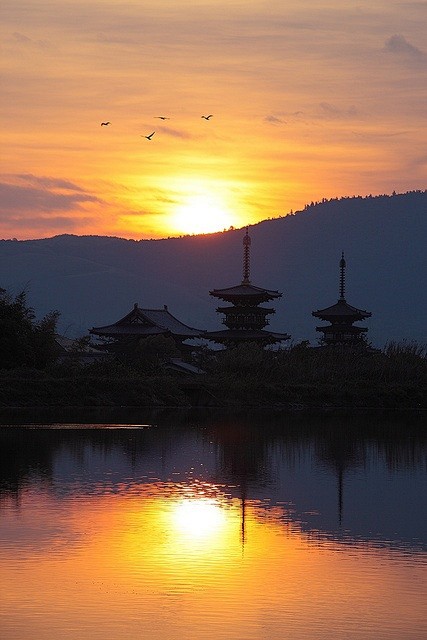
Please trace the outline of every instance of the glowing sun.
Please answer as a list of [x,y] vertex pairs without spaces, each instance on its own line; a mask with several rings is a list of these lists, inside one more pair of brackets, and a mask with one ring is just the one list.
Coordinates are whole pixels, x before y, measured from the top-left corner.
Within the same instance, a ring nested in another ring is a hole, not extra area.
[[178,231],[185,234],[198,234],[211,233],[230,228],[234,223],[233,218],[221,201],[213,195],[203,195],[191,195],[180,205],[176,208],[171,221],[171,226]]

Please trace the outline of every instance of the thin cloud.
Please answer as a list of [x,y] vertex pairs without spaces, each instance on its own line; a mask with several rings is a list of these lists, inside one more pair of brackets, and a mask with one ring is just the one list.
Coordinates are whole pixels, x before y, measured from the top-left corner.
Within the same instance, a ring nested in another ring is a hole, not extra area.
[[23,43],[32,43],[32,39],[18,32],[14,32],[13,35],[14,39],[18,42]]
[[83,226],[89,226],[96,221],[94,218],[86,217],[80,217],[77,219],[73,216],[42,216],[36,217],[18,216],[20,215],[10,217],[7,222],[8,228],[16,230],[22,228],[26,230],[31,229],[37,230],[46,228],[58,230],[72,230],[79,229]]
[[26,46],[33,46],[41,49],[45,49],[50,47],[50,43],[45,40],[34,40],[24,34],[19,32],[15,32],[12,34],[15,41],[20,44]]
[[186,139],[193,139],[193,136],[187,132],[182,131],[165,126],[161,126],[156,128],[156,131],[167,135],[175,138]]
[[272,124],[286,124],[287,122],[281,118],[277,116],[271,115],[269,115],[264,118],[264,121],[268,122]]
[[400,131],[385,133],[379,133],[359,131],[352,131],[353,135],[359,138],[362,138],[367,140],[384,139],[397,137],[404,136],[411,133],[409,130]]
[[422,62],[425,63],[427,59],[427,54],[407,41],[404,36],[395,34],[386,40],[385,45],[385,51],[392,54],[400,57],[401,59],[418,63]]
[[423,168],[427,167],[427,154],[425,154],[411,159],[409,166],[411,170]]
[[357,110],[354,106],[352,106],[346,109],[342,109],[330,103],[323,102],[319,104],[322,115],[330,119],[342,119],[351,118],[359,114]]
[[66,180],[49,177],[40,176],[36,176],[33,174],[15,174],[10,176],[13,181],[14,177],[18,182],[21,182],[46,188],[58,189],[67,190],[78,192],[84,192],[84,190],[80,187],[74,183]]
[[[9,182],[0,182],[0,199],[2,203],[2,209],[4,214],[32,212],[36,210],[41,212],[68,211],[79,209],[86,203],[101,202],[98,198],[82,191],[81,188],[70,192],[70,186],[65,187],[70,193],[58,193],[49,188],[40,188],[36,186],[18,184],[14,184]],[[70,184],[65,181],[55,181],[60,184]]]

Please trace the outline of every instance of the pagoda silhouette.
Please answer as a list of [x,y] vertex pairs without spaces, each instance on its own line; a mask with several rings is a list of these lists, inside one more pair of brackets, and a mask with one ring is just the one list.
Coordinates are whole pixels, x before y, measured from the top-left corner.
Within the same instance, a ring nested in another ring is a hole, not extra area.
[[365,335],[368,329],[364,327],[353,326],[353,323],[372,316],[371,312],[359,309],[347,303],[345,296],[345,276],[346,264],[343,251],[342,255],[339,265],[340,269],[339,298],[336,304],[326,308],[312,312],[313,316],[329,323],[329,325],[316,327],[316,331],[322,332],[321,344],[324,346],[335,346],[354,347],[367,346]]
[[203,337],[223,345],[228,348],[237,346],[242,343],[254,342],[264,346],[289,339],[290,335],[286,333],[276,333],[264,329],[269,323],[267,316],[276,312],[273,308],[260,306],[264,303],[282,297],[281,293],[276,290],[270,290],[253,285],[250,280],[250,254],[251,240],[247,226],[243,242],[243,278],[240,284],[225,289],[215,289],[209,292],[211,296],[230,304],[230,306],[218,307],[216,311],[225,315],[222,323],[228,328],[218,331],[206,332]]

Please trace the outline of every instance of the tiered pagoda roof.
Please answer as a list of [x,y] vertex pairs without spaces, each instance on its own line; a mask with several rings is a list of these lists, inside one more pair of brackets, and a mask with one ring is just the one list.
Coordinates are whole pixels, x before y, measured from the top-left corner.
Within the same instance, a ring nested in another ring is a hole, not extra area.
[[250,280],[250,249],[251,241],[247,227],[243,242],[243,278],[240,284],[222,289],[215,289],[209,292],[211,296],[215,297],[231,304],[231,306],[218,307],[216,312],[223,313],[225,317],[222,322],[226,325],[227,329],[221,331],[207,332],[204,337],[208,339],[228,346],[237,344],[241,342],[248,342],[252,341],[264,344],[270,344],[289,339],[289,334],[283,333],[275,333],[264,329],[269,323],[266,316],[275,313],[274,309],[258,306],[261,304],[283,296],[276,290],[269,290],[252,284]]
[[347,303],[346,299],[339,299],[334,305],[318,311],[312,312],[313,316],[332,322],[345,318],[346,320],[351,318],[353,322],[359,320],[371,317],[372,313],[358,309]]
[[329,345],[350,345],[361,344],[363,336],[368,330],[366,327],[357,327],[353,326],[354,322],[362,320],[372,316],[371,312],[359,309],[347,303],[345,296],[345,274],[346,264],[343,252],[340,262],[340,285],[339,289],[340,297],[336,303],[326,308],[312,312],[313,316],[329,322],[329,325],[316,327],[316,331],[323,333],[323,343]]
[[280,298],[282,294],[274,290],[270,290],[255,286],[248,281],[243,280],[240,284],[224,289],[214,289],[208,293],[213,296],[228,302],[233,302],[237,299],[241,304],[248,303],[257,305],[263,302],[276,298]]

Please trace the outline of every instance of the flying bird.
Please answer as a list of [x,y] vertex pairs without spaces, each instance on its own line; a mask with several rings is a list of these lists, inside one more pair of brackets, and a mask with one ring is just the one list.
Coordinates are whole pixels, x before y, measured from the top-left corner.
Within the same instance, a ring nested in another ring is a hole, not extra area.
[[201,118],[208,120],[212,117],[213,117],[213,114],[212,114],[205,116],[206,115],[202,115]]
[[167,120],[171,118],[168,118],[170,117],[160,116],[155,117],[162,120]]
[[147,140],[151,140],[151,139],[155,132],[152,132],[152,133],[146,136],[142,136],[142,135],[140,136],[146,138]]
[[111,124],[108,120],[107,122],[103,122],[102,121],[101,126],[107,126]]

